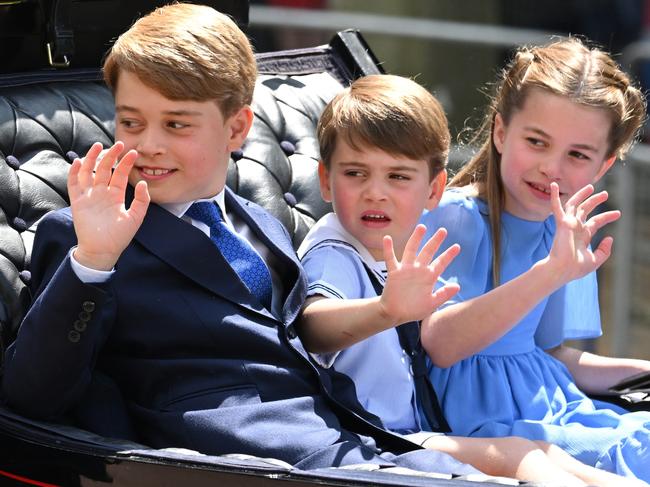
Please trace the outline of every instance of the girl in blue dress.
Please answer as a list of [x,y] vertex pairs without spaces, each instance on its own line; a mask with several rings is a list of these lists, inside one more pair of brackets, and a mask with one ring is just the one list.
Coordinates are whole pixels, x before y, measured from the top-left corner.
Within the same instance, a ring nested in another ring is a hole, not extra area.
[[448,241],[460,243],[461,253],[442,274],[444,279],[460,283],[460,292],[422,325],[422,341],[431,361],[430,376],[453,434],[480,437],[514,435],[555,443],[583,462],[611,472],[650,481],[650,412],[630,413],[614,405],[590,400],[584,393],[602,393],[621,379],[650,369],[649,361],[601,357],[563,345],[564,340],[595,337],[601,335],[595,270],[609,257],[613,239],[606,236],[594,250],[588,245],[597,230],[620,217],[617,210],[590,216],[595,208],[607,199],[606,192],[594,193],[593,186],[629,148],[646,116],[643,95],[605,52],[590,48],[576,38],[565,38],[542,47],[522,48],[503,72],[481,133],[482,145],[472,160],[453,178],[437,209],[422,217],[430,236],[439,226],[448,230]]

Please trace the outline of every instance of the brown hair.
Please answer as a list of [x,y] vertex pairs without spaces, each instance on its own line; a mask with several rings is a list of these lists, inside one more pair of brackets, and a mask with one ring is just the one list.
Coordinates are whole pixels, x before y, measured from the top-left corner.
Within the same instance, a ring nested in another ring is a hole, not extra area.
[[114,93],[117,87],[120,72],[124,70],[135,74],[144,83],[171,100],[216,101],[223,115],[227,118],[252,101],[252,96],[257,75],[255,58],[249,41],[245,35],[229,17],[207,6],[201,5],[177,3],[158,8],[135,22],[131,28],[119,37],[109,52],[104,62],[104,79]]
[[487,201],[493,246],[493,280],[495,286],[499,284],[501,214],[505,203],[505,197],[500,170],[501,157],[493,143],[494,120],[497,113],[501,115],[504,124],[508,124],[514,113],[522,109],[531,88],[542,89],[549,93],[566,97],[579,104],[602,109],[608,113],[612,122],[609,134],[608,156],[623,158],[633,144],[646,115],[645,100],[640,90],[636,88],[628,77],[606,52],[596,48],[590,48],[578,38],[567,37],[542,46],[520,48],[501,74],[481,128],[472,141],[480,144],[477,154],[450,180],[449,186],[462,186],[475,185],[479,196]]
[[318,123],[318,136],[322,161],[328,168],[339,136],[357,151],[360,146],[375,147],[393,155],[400,155],[416,160],[425,160],[429,163],[430,177],[434,177],[445,167],[450,143],[450,136],[446,117],[440,104],[431,93],[413,80],[393,75],[370,75],[355,80],[351,85],[336,96],[325,108]]

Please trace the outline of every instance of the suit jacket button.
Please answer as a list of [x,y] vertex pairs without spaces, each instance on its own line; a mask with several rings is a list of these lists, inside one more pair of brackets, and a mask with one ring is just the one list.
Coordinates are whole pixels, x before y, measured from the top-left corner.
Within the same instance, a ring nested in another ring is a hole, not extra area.
[[86,311],[81,311],[79,314],[79,318],[81,321],[86,322],[90,321],[91,317],[91,313],[90,313]]
[[75,331],[80,332],[80,333],[85,331],[87,327],[87,322],[79,320],[76,320],[73,325]]
[[87,312],[92,313],[95,309],[95,303],[91,301],[84,301],[82,304],[82,309]]
[[293,325],[289,325],[287,328],[287,336],[291,339],[293,339],[297,337],[297,334],[294,326]]
[[73,343],[78,343],[81,337],[80,333],[74,330],[71,330],[68,334],[68,340]]

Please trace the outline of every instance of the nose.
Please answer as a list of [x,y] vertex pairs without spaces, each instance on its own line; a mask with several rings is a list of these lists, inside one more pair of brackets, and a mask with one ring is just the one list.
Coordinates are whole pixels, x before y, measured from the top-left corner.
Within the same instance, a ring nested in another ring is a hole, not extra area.
[[165,153],[164,134],[152,127],[148,127],[141,132],[140,132],[136,148],[139,154],[146,157],[152,157],[163,154]]
[[541,160],[539,164],[539,169],[541,173],[545,175],[548,179],[552,181],[556,181],[560,179],[562,167],[562,159],[559,155],[555,154],[549,154]]
[[366,182],[364,189],[364,196],[367,200],[378,201],[382,200],[386,198],[386,193],[383,181],[378,178],[369,178]]

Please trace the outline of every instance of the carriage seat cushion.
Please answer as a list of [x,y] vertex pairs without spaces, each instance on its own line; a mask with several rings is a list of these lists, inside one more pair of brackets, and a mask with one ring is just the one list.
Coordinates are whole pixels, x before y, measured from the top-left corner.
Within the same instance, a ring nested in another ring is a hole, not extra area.
[[[35,228],[39,219],[48,212],[68,205],[66,180],[71,161],[77,155],[83,155],[96,140],[107,146],[113,142],[114,112],[112,95],[102,82],[78,81],[40,83],[0,88],[0,321],[4,345],[13,338],[30,302],[29,285],[29,262]],[[312,224],[330,208],[320,197],[317,174],[319,152],[315,129],[318,118],[324,106],[341,87],[340,82],[326,72],[303,75],[260,75],[253,100],[254,124],[242,149],[232,154],[226,182],[236,193],[265,207],[284,224],[292,237],[295,247],[299,244]]]

